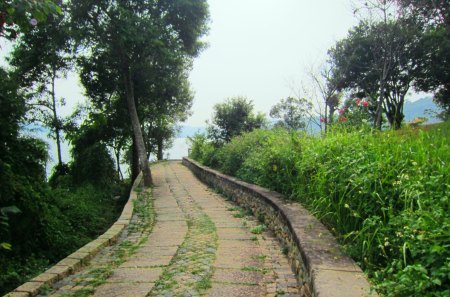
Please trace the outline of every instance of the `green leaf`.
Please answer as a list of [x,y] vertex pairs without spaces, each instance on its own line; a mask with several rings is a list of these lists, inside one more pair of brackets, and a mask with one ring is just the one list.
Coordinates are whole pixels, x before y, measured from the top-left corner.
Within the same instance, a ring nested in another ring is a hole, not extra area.
[[6,207],[2,207],[0,210],[2,214],[17,214],[21,213],[21,210],[15,206],[10,206]]
[[34,14],[35,18],[40,22],[45,21],[46,19],[46,14],[40,11],[35,11]]
[[9,15],[13,15],[15,11],[15,8],[13,7],[8,7],[6,10]]
[[62,14],[62,10],[60,6],[56,5],[54,7],[55,11],[59,14]]
[[7,250],[11,250],[12,245],[10,243],[2,242],[1,244],[0,242],[0,247]]

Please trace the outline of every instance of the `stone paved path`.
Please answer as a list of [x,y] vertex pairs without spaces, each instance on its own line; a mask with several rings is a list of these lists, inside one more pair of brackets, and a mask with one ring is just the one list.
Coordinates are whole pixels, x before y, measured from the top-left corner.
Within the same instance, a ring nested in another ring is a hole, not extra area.
[[158,163],[151,168],[155,186],[151,195],[145,191],[140,194],[132,222],[124,232],[118,244],[107,248],[94,258],[88,266],[74,275],[59,282],[46,296],[239,296],[299,296],[295,278],[278,242],[266,228],[253,217],[221,196],[215,193],[197,180],[188,169],[176,161]]

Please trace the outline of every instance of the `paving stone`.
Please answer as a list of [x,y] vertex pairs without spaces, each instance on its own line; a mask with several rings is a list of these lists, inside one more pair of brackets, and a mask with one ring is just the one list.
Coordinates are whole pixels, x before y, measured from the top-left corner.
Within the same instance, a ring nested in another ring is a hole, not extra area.
[[91,296],[106,297],[131,297],[129,296],[138,297],[142,297],[146,296],[148,292],[150,292],[154,285],[154,283],[106,283],[96,288],[95,293]]
[[50,285],[54,283],[60,279],[60,276],[57,274],[44,272],[44,273],[41,274],[32,279],[32,281],[37,282],[42,282],[47,284]]
[[169,264],[173,256],[160,256],[150,255],[146,257],[141,254],[136,254],[138,255],[134,256],[127,261],[118,267],[121,268],[137,268],[148,267],[161,266],[165,266]]
[[220,268],[233,268],[240,269],[244,267],[257,267],[262,268],[261,262],[257,260],[257,259],[245,257],[219,257],[221,258],[217,258],[215,263],[214,264],[215,267]]
[[226,297],[224,296],[231,297],[231,296],[238,297],[260,297],[265,295],[265,289],[259,286],[234,285],[234,284],[213,283],[212,288],[208,292],[207,296],[212,297]]
[[162,271],[162,268],[117,268],[111,277],[106,280],[110,283],[117,282],[155,282],[158,278]]
[[27,297],[32,296],[28,293],[22,292],[12,292],[7,294],[3,297]]
[[17,292],[27,293],[33,296],[35,296],[39,293],[40,289],[44,284],[43,282],[27,282],[15,289],[16,293]]
[[214,282],[218,282],[227,283],[256,285],[261,284],[264,280],[264,275],[262,272],[252,271],[246,271],[231,269],[223,269],[217,268],[212,279]]

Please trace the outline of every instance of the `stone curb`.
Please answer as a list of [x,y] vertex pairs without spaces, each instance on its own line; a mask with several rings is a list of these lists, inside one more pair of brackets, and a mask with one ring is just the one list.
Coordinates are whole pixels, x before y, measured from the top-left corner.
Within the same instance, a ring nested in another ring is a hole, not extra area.
[[370,284],[365,275],[353,260],[343,254],[337,241],[327,228],[298,203],[290,203],[280,194],[258,186],[244,182],[216,171],[187,158],[183,158],[183,164],[189,168],[199,179],[211,186],[218,189],[237,203],[252,210],[259,219],[263,219],[265,223],[275,234],[287,250],[287,255],[294,271],[296,273],[302,296],[331,297],[354,297],[379,296],[371,291]]
[[123,209],[122,213],[116,222],[103,234],[96,239],[88,243],[47,270],[34,278],[18,287],[13,291],[3,296],[4,297],[33,297],[38,295],[45,286],[50,286],[68,276],[75,273],[82,267],[87,265],[91,259],[101,251],[105,247],[114,244],[118,239],[125,227],[129,225],[133,214],[133,201],[137,199],[137,193],[135,190],[141,182],[142,178],[142,172],[135,180],[131,189],[129,198]]

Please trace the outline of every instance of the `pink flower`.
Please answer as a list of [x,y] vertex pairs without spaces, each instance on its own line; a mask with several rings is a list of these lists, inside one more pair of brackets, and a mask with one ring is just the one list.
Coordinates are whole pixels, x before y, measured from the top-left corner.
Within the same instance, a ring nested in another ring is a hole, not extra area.
[[32,26],[36,26],[38,23],[38,21],[34,18],[33,18],[29,20],[29,22]]
[[323,123],[325,122],[325,119],[324,118],[320,118],[320,122]]
[[343,114],[345,111],[344,107],[343,109],[342,107],[339,111],[339,114]]
[[338,122],[342,122],[348,119],[344,116],[343,116],[339,118],[338,117]]
[[360,105],[361,101],[360,99],[356,99],[355,101],[357,105]]
[[363,102],[363,106],[365,106],[365,107],[369,106],[369,102],[365,101]]

